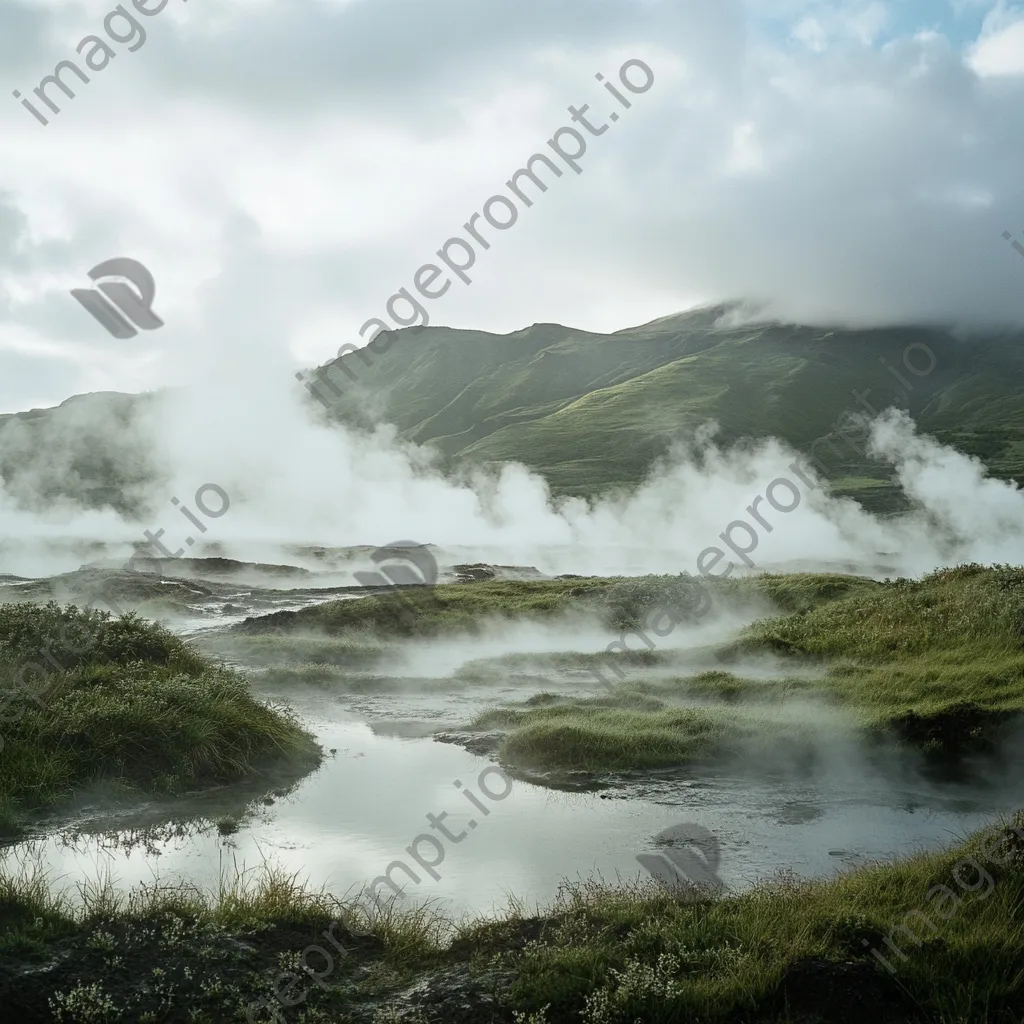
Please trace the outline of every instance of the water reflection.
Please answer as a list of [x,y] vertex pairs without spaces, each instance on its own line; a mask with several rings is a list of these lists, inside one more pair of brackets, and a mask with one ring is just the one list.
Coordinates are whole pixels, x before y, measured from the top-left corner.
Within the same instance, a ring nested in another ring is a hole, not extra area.
[[[894,777],[891,766],[865,763],[853,774],[842,760],[820,766],[812,776],[724,771],[656,772],[601,792],[558,792],[517,779],[507,799],[488,802],[485,816],[463,795],[464,788],[480,794],[480,776],[493,762],[453,744],[438,743],[408,730],[376,727],[324,694],[305,699],[304,712],[323,745],[336,751],[313,774],[292,785],[231,787],[159,806],[152,804],[105,817],[100,811],[8,849],[6,859],[36,858],[65,885],[94,879],[108,871],[118,886],[186,881],[214,891],[225,875],[271,863],[342,896],[381,875],[397,858],[415,869],[419,883],[394,873],[411,897],[442,900],[452,912],[488,913],[505,907],[511,894],[533,906],[552,899],[562,878],[631,879],[641,875],[635,855],[651,851],[653,836],[681,821],[696,821],[713,832],[721,844],[720,877],[735,890],[784,868],[805,876],[830,874],[840,868],[947,845],[1017,806],[1013,785],[997,780],[935,783],[910,770]],[[458,842],[443,841],[443,858],[416,837],[442,834],[430,824],[440,819]],[[417,867],[410,848],[436,864],[432,874]],[[401,719],[412,720],[406,708],[390,707]]]

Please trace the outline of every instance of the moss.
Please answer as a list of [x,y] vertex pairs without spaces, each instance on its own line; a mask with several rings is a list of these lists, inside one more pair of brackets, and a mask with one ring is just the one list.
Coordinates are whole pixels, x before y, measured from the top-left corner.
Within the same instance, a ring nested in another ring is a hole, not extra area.
[[[674,668],[671,650],[642,651],[628,655],[631,684],[615,688],[613,702],[561,701],[555,706],[505,710],[483,716],[470,727],[508,729],[501,756],[517,765],[600,770],[685,764],[726,754],[757,730],[778,740],[800,739],[800,729],[791,736],[747,705],[782,702],[793,697],[818,699],[843,710],[855,730],[915,746],[933,760],[954,761],[970,753],[995,753],[1024,710],[1024,568],[970,564],[939,570],[918,581],[902,579],[882,582],[833,574],[766,575],[707,584],[717,606],[749,609],[753,602],[791,612],[752,623],[735,641],[708,652],[723,668],[687,676],[654,675],[643,683],[642,668]],[[587,591],[587,602],[623,628],[638,622],[649,603],[682,600],[693,585],[684,578],[667,576],[614,582],[606,589]],[[782,660],[779,679],[746,679],[726,668],[765,654]],[[630,705],[627,700],[641,691],[668,704],[658,708]],[[576,670],[607,661],[606,656],[572,655]],[[700,709],[667,706],[703,700],[715,703]]]

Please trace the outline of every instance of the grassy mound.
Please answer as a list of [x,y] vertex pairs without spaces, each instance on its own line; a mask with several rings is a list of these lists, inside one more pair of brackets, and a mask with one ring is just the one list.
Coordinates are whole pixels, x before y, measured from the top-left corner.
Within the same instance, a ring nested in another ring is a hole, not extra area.
[[243,677],[213,665],[168,630],[129,615],[117,620],[105,613],[49,604],[45,606],[23,604],[0,607],[0,707],[4,708],[0,757],[0,804],[9,814],[43,807],[94,784],[159,793],[240,779],[257,768],[290,760],[311,765],[319,760],[319,748],[288,712],[266,706],[252,696]]
[[193,640],[196,649],[219,661],[242,667],[254,673],[258,671],[275,682],[301,681],[304,676],[311,675],[323,680],[341,679],[348,673],[370,670],[396,653],[396,640],[384,641],[362,633],[352,633],[340,636],[305,633],[252,633],[216,632],[212,631]]
[[745,752],[749,756],[757,747],[763,751],[784,741],[791,753],[795,745],[808,738],[800,725],[776,723],[761,716],[718,708],[667,707],[661,701],[637,692],[621,691],[610,697],[567,701],[550,695],[538,695],[519,706],[490,710],[477,717],[468,727],[475,731],[506,729],[510,731],[500,748],[501,761],[514,765],[588,771],[657,768],[715,759]]
[[869,658],[880,660],[913,656],[952,656],[963,662],[977,657],[1019,655],[1024,651],[1024,567],[965,565],[931,572],[919,581],[900,579],[877,585],[865,593],[848,597],[840,603],[824,604],[810,612],[760,624],[750,632],[754,640],[809,654]]
[[867,597],[878,592],[885,585],[868,577],[831,573],[794,573],[784,574],[767,573],[743,579],[720,581],[731,585],[737,594],[753,594],[766,599],[785,612],[802,614],[814,609],[855,597]]
[[[186,670],[200,670],[207,665],[186,643],[168,630],[132,615],[116,618],[95,609],[82,610],[71,604],[62,608],[54,601],[44,605],[21,603],[0,607],[0,670],[7,676],[16,673],[24,665],[36,663],[51,672],[62,669],[71,670],[80,666],[141,661],[173,666]],[[24,679],[33,674],[26,672]]]
[[603,593],[609,586],[608,580],[594,579],[539,581],[486,581],[440,585],[428,588],[404,587],[356,600],[332,601],[297,611],[284,611],[247,619],[233,627],[234,632],[244,634],[282,633],[318,633],[334,636],[348,633],[381,636],[427,636],[450,631],[474,631],[486,618],[537,618],[566,609],[582,597]]
[[877,589],[795,615],[756,623],[748,629],[734,649],[739,653],[767,651],[820,660],[826,666],[828,691],[838,700],[854,706],[879,723],[904,721],[912,732],[925,720],[963,719],[969,730],[979,715],[993,723],[1004,722],[1024,709],[1024,567],[965,565],[932,573],[918,581],[901,579],[880,585]]

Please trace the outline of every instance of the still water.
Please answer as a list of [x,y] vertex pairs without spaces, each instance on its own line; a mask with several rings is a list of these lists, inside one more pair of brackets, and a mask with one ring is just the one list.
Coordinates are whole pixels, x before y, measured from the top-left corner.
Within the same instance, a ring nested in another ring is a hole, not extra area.
[[[783,869],[807,876],[825,875],[845,867],[944,846],[1019,806],[1020,787],[993,772],[971,783],[931,783],[911,770],[892,773],[838,752],[808,778],[744,771],[650,773],[625,785],[589,792],[563,792],[515,779],[503,799],[490,799],[481,792],[481,775],[493,761],[416,733],[464,721],[496,700],[494,690],[469,688],[458,694],[342,697],[321,693],[287,697],[330,754],[320,768],[281,796],[252,801],[256,791],[230,788],[171,804],[143,806],[114,818],[107,812],[83,815],[72,825],[65,821],[5,851],[5,859],[45,865],[61,888],[109,874],[121,888],[186,880],[215,891],[219,879],[269,863],[342,896],[382,874],[395,859],[405,861],[421,879],[417,884],[399,870],[393,875],[412,898],[437,900],[450,914],[487,914],[505,908],[511,894],[531,908],[550,902],[563,879],[633,879],[646,875],[635,855],[654,852],[652,837],[667,827],[692,821],[714,832],[721,846],[718,875],[735,890]],[[423,839],[417,849],[439,878],[418,867],[407,849],[421,833],[438,837],[442,852]],[[237,832],[223,836],[215,823],[227,814],[241,819]],[[506,789],[500,775],[491,771],[482,784],[499,798]],[[429,824],[432,813],[459,842],[451,842]],[[455,784],[471,791],[489,813],[481,812]]]

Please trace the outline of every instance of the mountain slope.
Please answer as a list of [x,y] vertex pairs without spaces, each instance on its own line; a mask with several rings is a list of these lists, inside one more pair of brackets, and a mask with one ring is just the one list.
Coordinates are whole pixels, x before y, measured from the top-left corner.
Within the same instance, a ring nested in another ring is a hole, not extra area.
[[342,390],[331,414],[354,422],[368,414],[396,423],[405,438],[435,445],[453,462],[519,460],[544,473],[557,493],[594,493],[609,487],[635,485],[670,445],[710,419],[719,423],[725,444],[773,434],[815,454],[827,468],[834,487],[877,507],[892,507],[895,501],[886,470],[837,437],[825,440],[842,414],[895,404],[910,411],[924,431],[986,460],[996,475],[1024,478],[1024,332],[961,337],[937,327],[899,327],[870,330],[827,330],[788,325],[718,326],[726,309],[721,306],[668,318],[606,336],[545,324],[502,336],[432,327],[392,332],[390,348],[367,365],[363,353],[351,353],[321,370]]
[[[825,329],[775,323],[737,325],[731,307],[695,310],[604,336],[546,323],[504,335],[439,327],[413,328],[378,336],[386,351],[360,350],[326,365],[319,391],[330,402],[329,417],[365,426],[382,420],[395,424],[404,439],[436,447],[450,466],[518,460],[544,474],[557,494],[594,494],[639,483],[659,457],[707,421],[717,421],[723,444],[776,435],[819,460],[836,491],[853,496],[875,511],[898,508],[903,500],[887,469],[835,434],[837,420],[845,413],[895,404],[910,411],[923,431],[983,459],[995,475],[1024,482],[1024,331],[960,335],[939,327],[905,326],[868,330]],[[40,510],[65,497],[88,507],[110,507],[127,516],[143,512],[142,496],[165,471],[146,441],[155,395],[132,396],[108,393],[73,397],[57,408],[0,416],[0,471],[6,490],[22,507]],[[922,376],[905,368],[904,353]],[[307,394],[312,409],[324,410]]]
[[8,494],[24,509],[42,513],[64,498],[89,509],[108,507],[129,518],[145,514],[146,508],[142,495],[164,472],[153,452],[145,422],[154,402],[153,394],[133,395],[109,391],[71,397],[57,407],[0,415],[0,477]]

